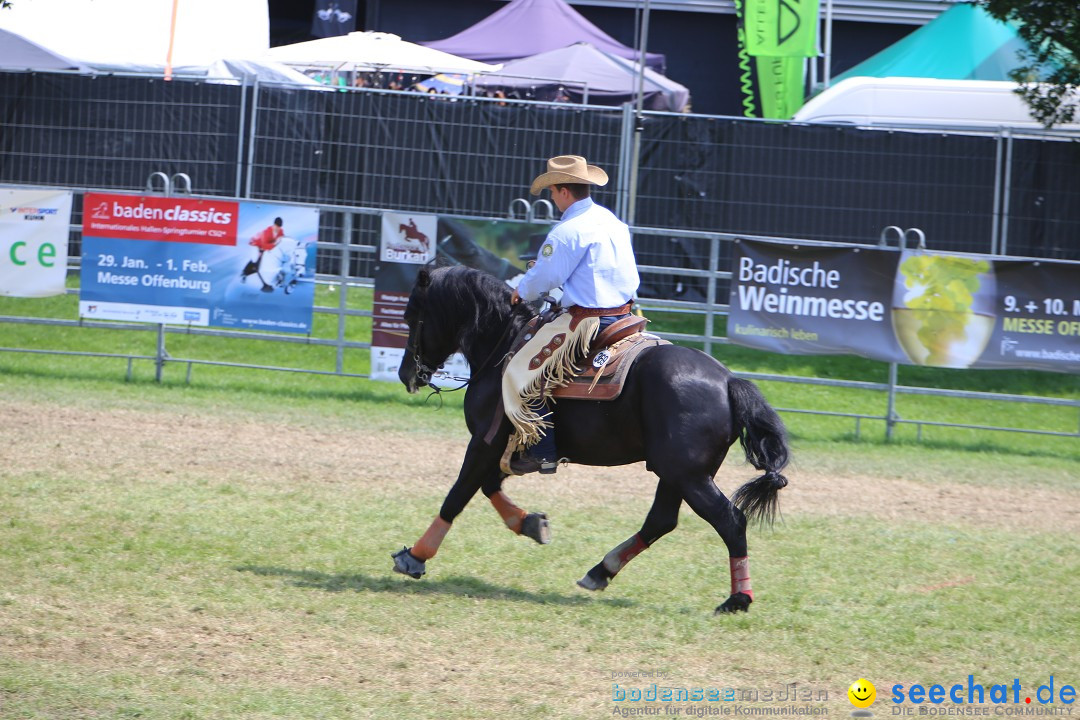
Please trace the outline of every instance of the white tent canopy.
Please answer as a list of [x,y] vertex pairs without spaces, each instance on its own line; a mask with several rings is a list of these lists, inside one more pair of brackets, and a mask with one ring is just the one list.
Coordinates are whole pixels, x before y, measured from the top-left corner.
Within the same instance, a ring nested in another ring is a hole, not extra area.
[[280,62],[311,67],[330,65],[336,68],[345,67],[352,70],[369,71],[396,70],[432,74],[443,72],[468,74],[498,70],[501,66],[482,63],[410,43],[393,34],[377,32],[354,32],[347,35],[331,37],[272,48],[266,53],[266,57]]
[[[0,13],[0,70],[75,70],[85,73],[129,72],[162,74],[167,64],[172,0],[93,0],[51,0],[47,3],[32,1],[19,3]],[[263,58],[268,46],[268,19],[265,0],[236,0],[223,9],[208,0],[186,0],[178,5],[172,68],[175,75],[205,77],[215,82],[239,83],[254,80],[322,86],[291,67]],[[223,12],[231,20],[227,33],[218,26]],[[215,14],[213,23],[208,20],[211,9]]]
[[0,28],[0,69],[9,70],[77,70],[81,72],[90,72],[90,69],[77,61],[65,57],[11,31]]
[[[284,83],[317,86],[325,89],[324,85],[308,77],[302,73],[282,63],[266,60],[252,60],[232,58],[222,58],[203,69],[206,76],[216,82],[228,82],[228,78],[233,78],[235,84],[256,79],[262,82]],[[182,67],[178,72],[185,72]]]
[[165,67],[169,58],[170,37],[172,41],[172,66],[205,66],[223,57],[255,58],[263,55],[269,46],[269,18],[267,0],[185,0],[177,4],[175,32],[171,34],[174,0],[29,0],[0,11],[0,28],[12,31],[59,54],[91,66],[125,68],[133,66]]

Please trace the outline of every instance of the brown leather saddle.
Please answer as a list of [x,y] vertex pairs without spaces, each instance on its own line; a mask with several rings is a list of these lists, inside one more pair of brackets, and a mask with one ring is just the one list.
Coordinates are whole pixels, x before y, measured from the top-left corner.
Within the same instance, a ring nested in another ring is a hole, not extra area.
[[[643,331],[649,320],[643,317],[631,316],[616,321],[603,330],[591,343],[589,355],[581,362],[581,371],[575,375],[570,383],[555,390],[551,395],[555,400],[564,399],[606,401],[613,401],[620,396],[629,370],[639,354],[644,350],[661,345],[668,345],[669,341]],[[508,358],[519,351],[531,339],[542,324],[553,319],[554,315],[533,317],[525,326],[512,344]],[[485,440],[489,444],[493,443],[504,414],[501,398]]]
[[604,401],[616,400],[621,393],[628,371],[639,354],[646,349],[670,343],[654,335],[643,332],[649,320],[643,317],[631,316],[616,321],[603,330],[592,342],[590,353],[581,364],[582,370],[574,376],[570,383],[554,390],[551,396],[555,399],[578,399]]
[[[556,399],[587,399],[609,401],[619,397],[629,368],[641,351],[658,345],[671,343],[644,331],[649,319],[638,316],[629,316],[615,321],[596,336],[590,345],[590,353],[580,364],[582,369],[569,384],[554,390],[552,397]],[[525,343],[534,336],[538,328],[546,319],[542,316],[536,316],[528,323],[512,345],[511,354],[518,352]],[[562,335],[555,337],[552,342],[558,344],[562,342]]]

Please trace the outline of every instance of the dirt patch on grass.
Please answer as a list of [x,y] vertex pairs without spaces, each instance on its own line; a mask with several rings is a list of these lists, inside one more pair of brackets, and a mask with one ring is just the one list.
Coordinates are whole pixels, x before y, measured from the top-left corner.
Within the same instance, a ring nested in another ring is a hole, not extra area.
[[[296,484],[358,484],[376,494],[408,495],[442,493],[452,482],[464,452],[465,436],[442,437],[401,432],[369,433],[289,425],[278,418],[239,422],[212,416],[124,410],[96,411],[45,404],[40,406],[0,401],[0,421],[5,429],[5,473],[61,472],[117,482],[198,477],[243,484],[292,486]],[[789,471],[790,485],[781,494],[785,517],[816,516],[871,517],[893,521],[916,521],[1035,531],[1051,528],[1057,531],[1080,531],[1080,492],[1040,488],[1008,488],[851,475],[826,475],[798,468]],[[655,490],[656,478],[639,464],[621,468],[563,467],[556,476],[512,479],[507,482],[508,493],[525,492],[535,501],[588,506],[639,499],[646,503]],[[755,474],[750,466],[729,460],[717,477],[718,485],[728,494]]]

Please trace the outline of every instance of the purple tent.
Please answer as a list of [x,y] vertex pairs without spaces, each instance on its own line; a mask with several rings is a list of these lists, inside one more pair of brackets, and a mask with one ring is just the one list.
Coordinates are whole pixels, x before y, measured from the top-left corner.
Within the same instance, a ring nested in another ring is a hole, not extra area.
[[[586,42],[603,51],[634,61],[639,60],[640,54],[637,49],[623,45],[590,22],[563,0],[512,0],[508,4],[474,25],[449,38],[421,43],[425,46],[463,57],[489,63],[500,63],[534,55],[580,42]],[[664,73],[665,58],[662,54],[646,53],[646,66],[658,72]]]
[[[639,64],[599,50],[588,43],[580,43],[506,63],[499,72],[477,74],[472,81],[478,93],[500,91],[508,95],[513,92],[538,100],[552,100],[607,105],[617,105],[635,100],[639,81]],[[666,77],[646,68],[644,88],[644,107],[651,110],[682,111],[690,100],[687,88]]]

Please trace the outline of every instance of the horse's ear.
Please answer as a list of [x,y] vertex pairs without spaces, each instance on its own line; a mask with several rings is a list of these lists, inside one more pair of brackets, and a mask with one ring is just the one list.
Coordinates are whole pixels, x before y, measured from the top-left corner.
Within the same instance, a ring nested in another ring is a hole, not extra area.
[[430,284],[430,275],[428,269],[421,269],[418,274],[416,283],[418,287],[423,288],[427,288]]

